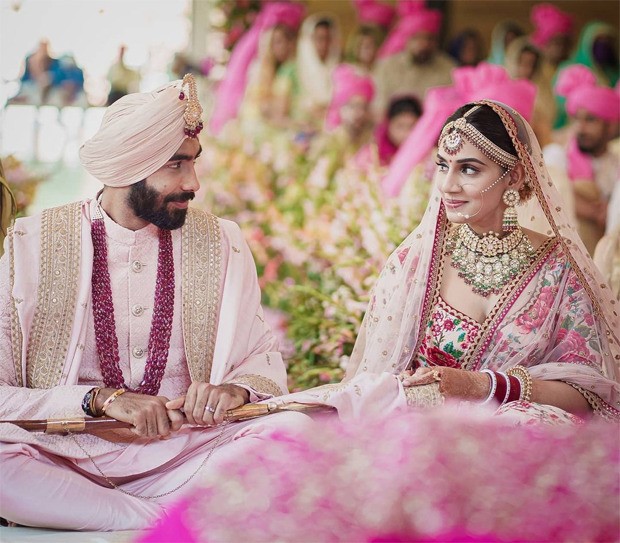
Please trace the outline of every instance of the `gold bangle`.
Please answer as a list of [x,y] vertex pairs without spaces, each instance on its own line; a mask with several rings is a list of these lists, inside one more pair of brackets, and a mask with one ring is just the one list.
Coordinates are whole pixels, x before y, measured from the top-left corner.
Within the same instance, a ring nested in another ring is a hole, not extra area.
[[96,417],[103,416],[98,413],[98,412],[96,408],[96,400],[99,394],[101,389],[100,388],[96,388],[92,391],[89,405],[89,409],[93,416]]
[[520,381],[521,385],[520,400],[531,402],[532,400],[532,394],[533,384],[531,376],[528,370],[524,366],[518,365],[506,371],[507,375],[516,377]]
[[107,407],[113,402],[121,395],[127,391],[123,388],[117,390],[113,393],[107,398],[102,406],[101,411],[102,415],[105,415]]

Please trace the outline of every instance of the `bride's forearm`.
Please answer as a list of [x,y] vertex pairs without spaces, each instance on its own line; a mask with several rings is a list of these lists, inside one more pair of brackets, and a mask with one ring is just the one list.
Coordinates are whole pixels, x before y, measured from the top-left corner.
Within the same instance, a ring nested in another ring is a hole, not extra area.
[[568,384],[561,381],[549,381],[534,379],[532,382],[532,402],[551,405],[577,415],[583,415],[591,412],[591,408],[588,402],[580,392]]

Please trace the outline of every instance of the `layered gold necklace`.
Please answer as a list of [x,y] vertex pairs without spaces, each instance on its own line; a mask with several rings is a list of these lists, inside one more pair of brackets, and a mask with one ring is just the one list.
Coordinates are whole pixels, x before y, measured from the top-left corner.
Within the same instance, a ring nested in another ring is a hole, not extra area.
[[459,277],[463,278],[466,283],[471,286],[474,293],[487,297],[491,294],[499,294],[505,285],[527,268],[531,262],[536,252],[523,230],[519,228],[511,232],[507,236],[500,238],[498,233],[492,232],[479,236],[465,223],[450,232],[447,242],[447,248],[451,255],[451,266],[458,270]]

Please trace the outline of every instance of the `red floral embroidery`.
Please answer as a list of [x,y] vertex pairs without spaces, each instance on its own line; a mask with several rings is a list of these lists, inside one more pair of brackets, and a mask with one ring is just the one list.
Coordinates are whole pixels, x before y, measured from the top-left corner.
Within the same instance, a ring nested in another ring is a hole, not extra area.
[[450,354],[434,346],[433,346],[428,349],[426,354],[427,360],[430,364],[454,368],[459,368],[460,364],[457,359]]

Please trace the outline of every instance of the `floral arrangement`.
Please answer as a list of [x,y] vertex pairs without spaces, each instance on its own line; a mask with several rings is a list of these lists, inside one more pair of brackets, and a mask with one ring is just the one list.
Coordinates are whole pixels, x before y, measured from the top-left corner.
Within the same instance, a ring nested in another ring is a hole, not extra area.
[[266,306],[274,310],[269,315],[277,319],[270,324],[287,340],[283,350],[287,360],[291,391],[341,380],[363,317],[372,286],[388,256],[417,224],[426,206],[429,184],[425,181],[410,183],[399,199],[385,200],[380,187],[382,171],[377,167],[362,171],[352,163],[331,174],[325,160],[312,161],[292,138],[266,138],[260,143],[240,137],[202,142],[209,170],[201,172],[207,188],[200,204],[214,214],[236,221],[243,229],[256,261]]
[[252,450],[250,464],[246,454],[234,456],[214,469],[151,530],[141,536],[140,543],[160,543],[171,539],[184,542],[213,541],[377,542],[460,542],[555,541],[617,541],[620,514],[616,498],[620,489],[617,473],[618,458],[617,436],[603,422],[578,425],[541,426],[537,424],[516,426],[509,416],[490,417],[481,409],[448,406],[434,411],[392,414],[384,419],[344,423],[325,419],[278,430]]
[[46,176],[39,173],[35,173],[13,155],[9,155],[2,158],[2,165],[4,170],[5,178],[15,198],[17,209],[17,217],[25,215],[28,208],[34,200],[37,190],[39,184],[45,180]]
[[222,30],[227,34],[224,43],[226,49],[231,50],[240,38],[251,25],[255,18],[261,7],[261,0],[217,0],[215,7],[223,10],[224,18],[222,19],[223,25]]

